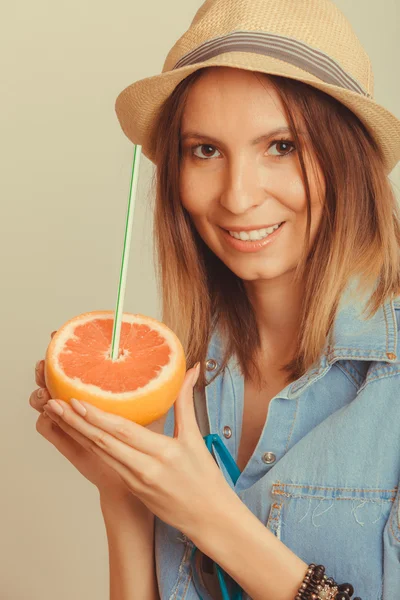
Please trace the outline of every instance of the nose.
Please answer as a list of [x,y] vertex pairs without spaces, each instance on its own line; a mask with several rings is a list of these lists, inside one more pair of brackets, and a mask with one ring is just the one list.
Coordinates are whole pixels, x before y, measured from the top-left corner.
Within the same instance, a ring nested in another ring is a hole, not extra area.
[[242,155],[231,159],[226,170],[224,185],[220,198],[221,205],[233,214],[242,214],[252,207],[260,204],[263,200],[265,193],[261,184],[256,162],[249,157]]

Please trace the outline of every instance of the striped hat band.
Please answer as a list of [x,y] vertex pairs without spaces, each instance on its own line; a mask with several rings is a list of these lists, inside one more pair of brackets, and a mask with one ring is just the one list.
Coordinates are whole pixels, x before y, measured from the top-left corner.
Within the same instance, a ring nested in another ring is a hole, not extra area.
[[219,55],[229,52],[247,52],[279,59],[310,73],[324,82],[355,92],[368,98],[372,98],[371,94],[363,88],[359,82],[342,68],[338,63],[325,53],[295,39],[280,35],[262,32],[235,31],[228,34],[208,40],[185,55],[176,63],[172,70],[202,62]]

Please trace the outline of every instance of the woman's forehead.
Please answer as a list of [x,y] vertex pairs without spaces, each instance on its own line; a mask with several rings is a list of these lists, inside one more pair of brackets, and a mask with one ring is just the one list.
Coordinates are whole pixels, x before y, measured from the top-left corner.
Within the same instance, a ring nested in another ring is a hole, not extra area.
[[[213,124],[218,127],[224,128],[230,121],[235,125],[235,119],[240,119],[239,123],[246,122],[247,126],[254,125],[259,137],[270,130],[289,126],[284,104],[275,86],[265,74],[224,67],[213,67],[205,70],[189,90],[182,116],[182,126],[192,129],[200,129],[207,124]],[[299,126],[302,122],[301,112],[294,104],[294,110],[298,117],[296,121]]]
[[242,69],[226,67],[210,67],[203,70],[189,90],[189,97],[192,97],[205,91],[223,94],[228,94],[233,92],[239,94],[243,92],[251,93],[254,97],[258,94],[265,95],[265,92],[273,98],[277,96],[275,86],[266,74],[254,72]]

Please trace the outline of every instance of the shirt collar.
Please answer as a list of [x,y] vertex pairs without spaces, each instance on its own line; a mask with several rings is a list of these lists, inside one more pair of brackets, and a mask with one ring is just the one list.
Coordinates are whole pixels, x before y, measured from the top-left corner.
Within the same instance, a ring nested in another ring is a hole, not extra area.
[[[398,337],[398,327],[394,308],[400,309],[400,296],[386,301],[378,310],[372,318],[366,320],[366,316],[363,312],[369,300],[369,296],[352,300],[353,281],[343,293],[336,316],[318,365],[307,372],[298,380],[290,385],[290,395],[298,391],[312,378],[321,374],[321,372],[338,360],[357,360],[380,361],[393,364],[400,361],[397,355]],[[209,356],[213,358],[218,362],[222,359],[223,345],[218,332],[214,332],[209,345]]]
[[347,300],[347,293],[341,300],[336,318],[325,348],[325,355],[329,363],[345,359],[372,360],[393,363],[397,361],[398,328],[395,311],[395,307],[400,308],[400,297],[387,300],[377,311],[373,317],[367,320],[366,314],[363,314],[369,298],[365,298],[361,301],[351,302]]

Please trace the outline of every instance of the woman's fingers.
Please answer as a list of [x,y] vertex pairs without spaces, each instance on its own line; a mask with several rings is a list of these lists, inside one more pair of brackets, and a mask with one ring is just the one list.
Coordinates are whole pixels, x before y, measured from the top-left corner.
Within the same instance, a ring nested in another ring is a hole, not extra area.
[[[119,456],[115,458],[110,452],[108,447],[102,449],[101,444],[97,444],[94,440],[97,439],[95,434],[93,439],[89,438],[70,425],[60,417],[49,411],[49,417],[40,416],[36,424],[36,430],[43,435],[75,466],[81,461],[82,453],[92,452],[94,458],[99,457],[107,466],[112,468],[116,475],[119,475],[123,482],[131,489],[132,475],[130,467],[121,462]],[[51,440],[48,436],[48,426],[46,421],[50,421],[53,425],[57,424],[60,429],[59,435],[51,434]],[[114,441],[127,449],[129,448],[117,440]],[[81,470],[81,474],[90,479],[86,473]],[[73,445],[69,443],[70,438]]]
[[33,392],[30,396],[29,401],[30,406],[42,413],[44,406],[50,398],[50,394],[46,388],[39,388]]
[[71,423],[73,427],[76,427],[89,437],[103,438],[100,440],[97,439],[94,441],[106,444],[111,440],[119,440],[135,450],[148,455],[163,455],[164,451],[169,440],[130,420],[115,414],[103,411],[95,406],[85,402],[86,415],[83,417],[78,414],[78,409],[60,400],[59,402],[64,410],[64,419]]
[[83,449],[88,450],[89,446],[87,438],[65,422],[56,415],[55,415],[49,411],[44,411],[43,417],[47,420],[51,422],[56,426],[60,428],[63,432],[71,438],[75,440]]
[[40,387],[45,387],[44,374],[44,360],[43,360],[36,362],[35,371],[35,380],[36,384]]
[[87,441],[75,431],[70,430],[64,423],[56,423],[51,417],[46,417],[43,413],[39,415],[36,424],[36,431],[46,439],[64,456],[75,466],[83,459],[83,455],[87,452],[83,445]]
[[[41,361],[38,361],[35,367],[35,378],[36,384],[40,387],[45,387],[44,370],[44,360],[39,360]],[[57,330],[51,333],[51,340],[57,332]]]
[[[44,392],[42,397],[38,397],[39,390],[37,390],[31,394],[29,402],[32,407],[41,412],[45,403],[47,402],[50,397],[48,390],[46,388],[46,384],[44,374],[44,360],[41,360],[36,363],[35,370],[35,382]],[[50,334],[52,339],[57,331],[54,331]]]
[[90,448],[90,444],[87,438],[58,417],[45,411],[39,417],[36,423],[36,430],[49,441],[76,467],[77,461],[82,460],[83,456]]
[[[124,466],[130,468],[134,465],[136,474],[145,472],[152,462],[150,455],[156,454],[163,455],[159,445],[165,442],[164,437],[154,433],[139,425],[116,415],[104,412],[96,407],[87,404],[87,413],[84,417],[79,414],[66,402],[57,399],[57,403],[63,408],[63,416],[57,417],[57,422],[62,421],[87,438],[86,447],[96,453],[98,448],[104,451]],[[139,437],[147,440],[147,444],[140,443]]]

